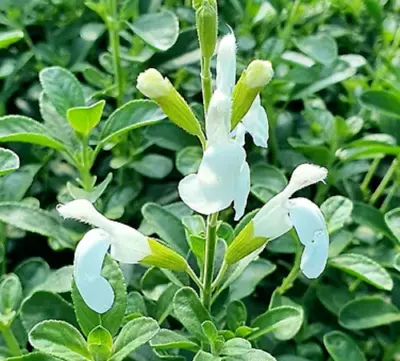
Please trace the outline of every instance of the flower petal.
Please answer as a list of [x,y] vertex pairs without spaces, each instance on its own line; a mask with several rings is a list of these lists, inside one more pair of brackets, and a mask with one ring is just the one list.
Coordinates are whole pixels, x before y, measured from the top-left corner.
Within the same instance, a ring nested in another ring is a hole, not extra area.
[[230,122],[231,118],[231,98],[218,90],[216,90],[213,95],[211,99],[210,104],[207,115],[206,122],[206,131],[207,139],[209,143],[226,142],[228,139],[231,126]]
[[117,261],[125,263],[136,263],[145,257],[151,254],[151,250],[146,237],[135,229],[124,224],[110,220],[97,211],[93,205],[88,200],[82,199],[78,199],[63,205],[58,205],[57,210],[63,217],[75,219],[79,221],[93,225],[105,231],[110,236],[111,250],[111,254]]
[[231,133],[230,135],[232,136],[239,145],[244,146],[245,144],[245,138],[246,130],[245,126],[241,123],[239,123]]
[[328,172],[326,168],[311,164],[306,163],[298,166],[293,172],[288,185],[283,192],[288,197],[289,197],[299,190],[311,185],[319,182],[323,182],[327,176]]
[[236,196],[237,188],[237,181],[246,158],[246,154],[243,148],[232,140],[222,144],[210,145],[206,150],[204,154],[197,174],[193,174],[186,177],[180,182],[178,188],[180,196],[185,203],[196,212],[207,215],[220,211],[228,207],[232,203]]
[[290,230],[293,226],[288,214],[288,210],[287,205],[288,199],[282,191],[263,206],[253,219],[254,223],[254,236],[267,238],[269,240],[275,239],[281,236]]
[[110,253],[113,258],[119,262],[131,264],[137,263],[152,253],[148,242],[148,238],[134,228],[128,226],[118,222],[112,222],[111,232],[111,248]]
[[234,34],[230,34],[223,37],[219,44],[217,56],[216,77],[216,88],[230,98],[236,81],[236,40]]
[[236,213],[235,216],[235,221],[239,220],[244,214],[248,196],[250,192],[250,170],[249,166],[246,161],[243,165],[242,169],[237,180],[237,185],[236,196],[234,200],[234,208]]
[[261,103],[259,94],[254,101],[251,107],[247,113],[241,121],[244,126],[246,130],[252,137],[254,142],[257,146],[266,148],[268,147],[269,129],[267,114]]
[[113,305],[115,296],[112,287],[105,278],[101,276],[101,272],[104,258],[110,245],[110,236],[102,230],[98,229],[93,229],[86,233],[76,248],[74,264],[74,280],[81,295],[88,307],[98,313],[103,313],[108,311]]
[[318,277],[323,271],[327,263],[329,244],[329,236],[323,215],[319,207],[309,200],[305,198],[297,198],[289,201],[289,216],[293,223],[301,243],[305,246],[300,266],[304,274],[311,279]]

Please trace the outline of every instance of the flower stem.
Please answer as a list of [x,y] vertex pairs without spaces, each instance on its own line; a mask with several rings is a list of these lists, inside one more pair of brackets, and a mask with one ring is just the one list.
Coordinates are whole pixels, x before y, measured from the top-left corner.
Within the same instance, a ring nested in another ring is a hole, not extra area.
[[212,290],[214,291],[222,280],[228,268],[228,265],[225,260],[224,260],[219,272],[217,276],[212,284]]
[[368,187],[380,163],[381,159],[381,157],[376,157],[371,164],[365,177],[361,185],[361,190],[364,195],[366,195],[368,191]]
[[7,238],[6,231],[6,227],[5,223],[1,222],[0,223],[0,244],[3,246],[4,252],[3,260],[1,261],[0,259],[1,265],[0,272],[0,276],[4,275],[6,273],[7,269],[6,270],[7,265],[6,260],[6,248]]
[[123,104],[124,86],[124,82],[121,64],[120,59],[120,50],[119,27],[119,22],[117,4],[117,0],[110,0],[110,4],[111,20],[109,20],[107,25],[108,27],[109,35],[112,57],[114,73],[115,80],[117,91],[117,106],[119,107]]
[[369,201],[369,205],[374,205],[378,199],[382,194],[385,190],[388,184],[395,173],[396,169],[398,166],[399,160],[400,158],[395,158],[389,168],[381,182],[375,191],[372,195]]
[[206,57],[202,57],[201,66],[201,72],[202,86],[203,94],[204,110],[206,116],[208,109],[212,94],[211,70],[210,67],[211,59]]
[[200,280],[192,268],[188,265],[186,272],[194,282],[199,288],[201,291],[203,288],[203,286]]
[[297,235],[295,230],[293,228],[290,232],[290,234],[296,246],[295,258],[293,267],[289,274],[283,281],[281,285],[277,288],[277,292],[282,295],[288,290],[292,287],[294,282],[298,276],[300,272],[300,265],[301,261],[302,247],[300,246],[300,242]]
[[389,206],[392,199],[395,195],[400,185],[400,182],[396,181],[395,182],[389,191],[388,194],[382,204],[380,210],[384,213],[387,211]]
[[202,302],[206,309],[210,309],[211,304],[212,288],[212,284],[214,272],[214,262],[217,238],[218,213],[214,213],[208,217],[207,227],[206,244],[205,256],[204,273],[204,279],[202,297]]
[[2,335],[7,347],[10,351],[13,356],[21,356],[22,354],[19,344],[13,332],[10,327],[5,327],[2,331]]

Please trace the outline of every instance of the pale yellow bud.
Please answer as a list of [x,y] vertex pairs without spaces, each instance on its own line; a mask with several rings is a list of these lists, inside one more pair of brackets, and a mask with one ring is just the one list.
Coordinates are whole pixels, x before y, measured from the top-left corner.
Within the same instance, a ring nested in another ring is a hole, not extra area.
[[253,88],[258,88],[266,86],[271,80],[274,74],[271,61],[255,60],[247,68],[245,80],[248,87]]
[[198,136],[203,142],[204,135],[201,129],[200,124],[189,106],[183,98],[174,87],[168,79],[163,77],[156,69],[149,69],[139,75],[137,81],[137,88],[146,96],[158,104],[163,111],[171,121],[189,133]]
[[254,60],[242,74],[233,91],[233,100],[232,120],[231,122],[233,130],[247,113],[258,95],[271,80],[274,74],[271,62],[260,60]]

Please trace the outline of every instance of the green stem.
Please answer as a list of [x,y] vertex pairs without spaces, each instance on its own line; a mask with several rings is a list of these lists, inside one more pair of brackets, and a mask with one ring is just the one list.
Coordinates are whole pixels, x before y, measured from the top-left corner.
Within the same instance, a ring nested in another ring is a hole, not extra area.
[[210,309],[211,304],[212,288],[212,284],[214,272],[214,262],[217,238],[218,213],[214,213],[208,217],[207,227],[206,244],[205,256],[204,273],[204,279],[202,297],[202,302],[206,309]]
[[280,38],[282,39],[286,48],[287,43],[291,36],[294,25],[295,18],[297,11],[298,8],[301,2],[301,0],[295,0],[290,11],[287,21],[283,30],[282,30]]
[[199,288],[201,291],[203,288],[203,286],[200,280],[197,276],[196,274],[190,266],[188,264],[188,267],[186,271],[187,273],[194,282]]
[[108,27],[110,42],[112,57],[114,73],[115,80],[117,91],[117,106],[119,107],[123,104],[124,86],[124,82],[122,69],[120,59],[121,59],[120,54],[119,24],[117,4],[117,0],[110,0],[110,4],[111,20],[109,20],[107,25]]
[[212,284],[212,291],[213,291],[217,288],[219,284],[222,280],[225,275],[226,272],[229,266],[228,265],[225,260],[224,260],[222,265],[216,278]]
[[388,194],[382,204],[380,210],[384,213],[387,211],[389,206],[392,199],[395,195],[400,185],[400,182],[395,181],[395,182],[389,191]]
[[374,159],[370,166],[360,187],[363,194],[365,195],[367,194],[369,185],[373,177],[374,176],[379,165],[381,160],[381,157],[378,157]]
[[283,281],[281,285],[277,288],[277,292],[282,295],[293,286],[294,281],[295,281],[300,273],[300,267],[302,251],[302,247],[300,246],[300,242],[296,233],[294,229],[293,228],[290,232],[290,234],[294,242],[295,242],[296,248],[295,258],[293,267],[289,274]]
[[2,222],[0,222],[0,244],[2,244],[4,251],[4,255],[3,259],[1,263],[0,274],[0,276],[6,274],[7,270],[6,253],[7,238],[6,231],[6,225]]
[[279,149],[276,134],[277,118],[278,118],[276,113],[273,107],[273,105],[266,101],[265,106],[269,119],[270,130],[269,131],[269,148],[271,153],[272,161],[273,165],[277,166],[278,164],[278,157]]
[[9,349],[13,356],[20,356],[23,354],[21,350],[18,342],[15,336],[10,327],[5,327],[2,331],[3,338],[6,344],[8,349]]
[[212,87],[211,76],[212,78],[210,67],[211,60],[210,58],[202,57],[201,66],[201,71],[202,87],[203,93],[204,111],[206,116],[208,114],[207,113],[212,94]]
[[43,65],[39,56],[36,50],[36,48],[27,30],[24,26],[25,25],[21,25],[21,30],[24,34],[24,38],[25,42],[26,43],[33,54],[40,68],[43,68]]
[[392,163],[381,182],[378,187],[372,195],[369,202],[370,205],[374,205],[378,199],[382,194],[385,190],[387,186],[394,174],[398,166],[399,160],[400,158],[395,158]]
[[93,189],[92,178],[90,171],[92,164],[89,153],[89,146],[88,139],[86,136],[82,141],[82,161],[78,168],[80,173],[80,177],[85,190],[87,191],[91,191]]

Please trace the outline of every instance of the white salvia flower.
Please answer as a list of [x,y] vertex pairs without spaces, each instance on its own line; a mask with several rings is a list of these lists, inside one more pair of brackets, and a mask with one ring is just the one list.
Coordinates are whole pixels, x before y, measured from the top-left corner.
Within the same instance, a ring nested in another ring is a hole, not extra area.
[[98,227],[86,233],[76,248],[74,264],[74,280],[81,295],[87,305],[96,312],[101,313],[107,312],[112,306],[115,296],[110,284],[101,274],[102,267],[105,256],[109,249],[112,257],[117,261],[128,264],[141,263],[153,265],[178,271],[184,271],[188,268],[185,259],[175,252],[154,239],[145,236],[133,228],[118,222],[109,220],[96,210],[88,200],[79,199],[57,207],[59,214],[65,218],[70,218]]
[[79,199],[63,205],[59,205],[57,208],[58,213],[65,218],[71,218],[94,226],[101,229],[110,235],[111,256],[118,261],[124,263],[136,263],[152,253],[149,245],[148,238],[133,228],[121,223],[109,220],[96,210],[92,204],[87,200],[83,199]]
[[220,41],[217,57],[217,87],[211,99],[206,120],[207,145],[197,174],[192,174],[184,178],[179,185],[179,192],[182,199],[189,207],[199,213],[208,215],[225,209],[233,202],[236,213],[235,219],[241,218],[244,213],[248,195],[250,191],[250,171],[246,159],[246,154],[241,144],[230,136],[232,104],[232,93],[235,82],[236,68],[236,45],[234,35],[227,35]]
[[[280,237],[294,227],[301,242],[305,247],[303,253],[300,267],[304,274],[310,279],[318,277],[324,269],[327,261],[329,244],[329,237],[325,221],[321,211],[314,203],[305,198],[289,198],[298,190],[324,180],[327,175],[327,169],[311,164],[302,164],[296,168],[286,188],[264,205],[243,231],[243,235],[239,235],[230,246],[226,255],[228,263],[233,263],[266,243]],[[252,239],[256,246],[252,247]],[[248,250],[244,250],[247,246]]]

